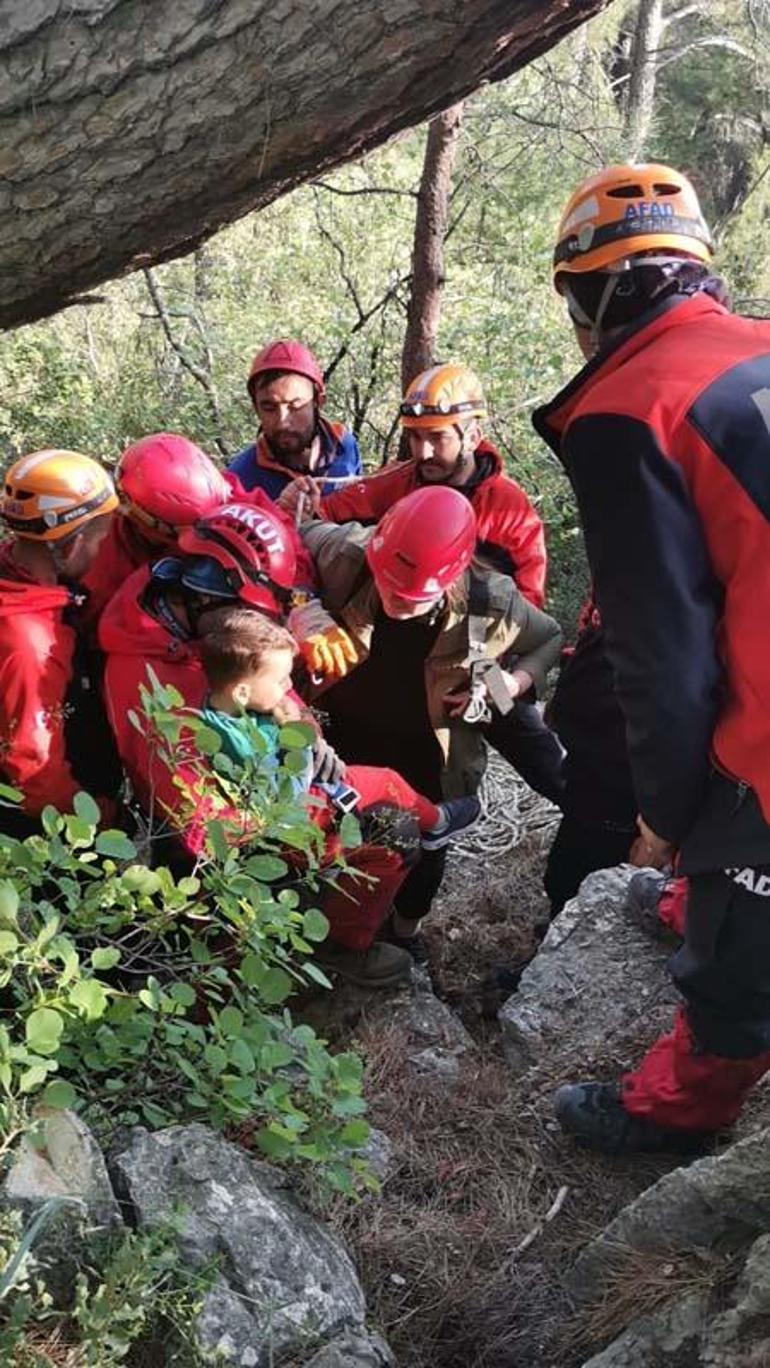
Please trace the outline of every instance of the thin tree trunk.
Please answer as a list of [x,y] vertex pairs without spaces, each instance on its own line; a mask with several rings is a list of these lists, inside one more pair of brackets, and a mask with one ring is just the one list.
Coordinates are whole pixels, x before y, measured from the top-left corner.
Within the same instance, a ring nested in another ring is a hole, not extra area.
[[624,134],[629,160],[640,160],[644,155],[653,119],[658,57],[664,24],[663,0],[639,0],[638,8],[630,56],[630,74],[624,113]]
[[460,101],[430,122],[428,130],[416,215],[412,262],[412,284],[407,316],[407,325],[402,354],[402,383],[404,391],[416,374],[434,364],[444,282],[444,244],[447,228],[453,174],[464,106]]

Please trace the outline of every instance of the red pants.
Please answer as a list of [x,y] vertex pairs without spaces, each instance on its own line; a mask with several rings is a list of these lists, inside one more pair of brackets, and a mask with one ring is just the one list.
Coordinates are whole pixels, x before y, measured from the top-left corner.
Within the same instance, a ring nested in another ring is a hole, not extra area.
[[687,1004],[678,1011],[672,1032],[658,1039],[636,1069],[622,1079],[623,1103],[629,1112],[668,1128],[716,1131],[733,1125],[748,1091],[770,1067],[770,898],[765,868],[727,871],[676,879],[665,891],[659,907],[662,922],[686,938],[671,962],[672,975]]
[[347,765],[346,781],[361,794],[360,814],[366,823],[366,812],[373,808],[394,810],[400,831],[394,823],[392,849],[387,843],[388,837],[379,835],[376,842],[365,843],[347,854],[347,863],[357,872],[342,874],[325,890],[321,901],[323,910],[330,923],[330,939],[349,950],[365,950],[370,946],[390,912],[395,898],[414,861],[409,858],[409,845],[414,856],[419,853],[419,829],[424,830],[436,824],[439,819],[438,806],[418,793],[395,771],[386,768]]
[[376,804],[385,803],[400,810],[413,813],[417,819],[422,832],[438,824],[440,813],[436,804],[416,791],[399,773],[392,769],[351,764],[346,766],[346,781],[361,794],[361,812]]

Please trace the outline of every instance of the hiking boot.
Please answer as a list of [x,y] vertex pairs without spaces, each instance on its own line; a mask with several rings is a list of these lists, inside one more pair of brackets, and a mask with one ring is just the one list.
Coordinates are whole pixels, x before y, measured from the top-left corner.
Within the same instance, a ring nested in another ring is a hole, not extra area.
[[359,986],[371,988],[389,988],[410,976],[414,961],[405,950],[381,941],[375,941],[368,949],[359,951],[347,949],[327,940],[316,952],[315,958],[325,970]]
[[657,939],[664,939],[673,934],[661,920],[659,913],[660,899],[670,879],[661,873],[649,869],[640,871],[631,878],[626,893],[625,908],[631,920],[647,934]]
[[617,1155],[645,1152],[670,1152],[686,1154],[699,1154],[714,1137],[711,1132],[663,1127],[650,1120],[631,1115],[622,1104],[619,1084],[584,1083],[564,1085],[553,1096],[556,1117],[563,1130],[575,1138],[581,1146],[606,1154]]
[[477,822],[481,814],[481,802],[475,795],[454,798],[438,804],[441,819],[434,827],[422,833],[421,845],[424,850],[437,850],[445,847],[454,836],[468,829]]
[[399,948],[407,953],[414,964],[423,966],[429,963],[427,943],[424,936],[419,932],[409,936],[398,936],[389,924],[385,936],[386,943]]

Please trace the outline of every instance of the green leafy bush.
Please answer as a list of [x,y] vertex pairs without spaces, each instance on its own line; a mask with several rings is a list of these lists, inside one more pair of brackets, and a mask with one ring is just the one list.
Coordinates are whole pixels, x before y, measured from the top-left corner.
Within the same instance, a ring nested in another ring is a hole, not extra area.
[[[77,794],[72,814],[43,811],[43,836],[0,840],[0,990],[6,1007],[0,1033],[0,1129],[6,1151],[33,1119],[35,1105],[76,1106],[99,1134],[122,1122],[160,1126],[192,1117],[220,1127],[249,1121],[264,1155],[310,1166],[322,1185],[351,1194],[368,1174],[355,1152],[369,1137],[361,1091],[362,1062],[352,1053],[332,1055],[311,1027],[294,1021],[285,1004],[297,987],[309,983],[331,986],[311,955],[328,931],[328,922],[316,904],[321,881],[340,870],[320,871],[321,833],[290,784],[299,753],[308,743],[308,729],[294,725],[282,730],[283,760],[278,771],[249,774],[245,794],[228,765],[201,767],[201,781],[227,804],[242,802],[251,824],[248,844],[234,845],[226,816],[209,821],[208,849],[187,878],[139,861],[135,844],[121,830],[97,830],[98,808],[88,794]],[[180,698],[156,684],[145,696],[146,718],[172,763],[183,738],[196,723],[178,713]],[[286,847],[299,857],[292,867]],[[214,747],[199,730],[197,740]]]

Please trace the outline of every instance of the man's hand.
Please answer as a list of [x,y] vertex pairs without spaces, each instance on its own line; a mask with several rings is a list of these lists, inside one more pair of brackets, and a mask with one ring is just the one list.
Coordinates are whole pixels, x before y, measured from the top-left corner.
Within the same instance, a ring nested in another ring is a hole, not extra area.
[[320,733],[313,745],[312,751],[313,767],[313,782],[334,784],[339,783],[345,778],[346,764]]
[[507,689],[511,698],[514,699],[525,694],[532,688],[533,682],[532,676],[526,671],[521,669],[515,669],[511,672],[503,670],[501,672]]
[[321,499],[321,487],[318,481],[307,475],[296,476],[284,489],[277,500],[278,505],[291,517],[298,523],[319,514]]
[[300,651],[311,676],[320,677],[327,683],[344,678],[358,662],[358,653],[350,635],[341,627],[336,625],[324,632],[313,634],[300,643]]
[[651,867],[657,869],[662,869],[671,864],[674,856],[675,850],[673,845],[656,834],[646,823],[642,817],[638,815],[637,824],[640,834],[634,842],[629,855],[629,862],[638,867]]

